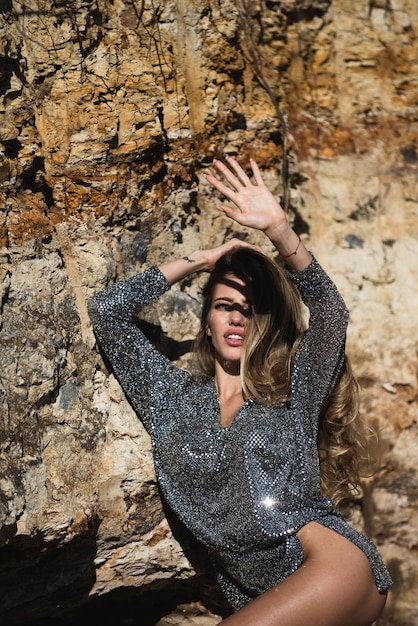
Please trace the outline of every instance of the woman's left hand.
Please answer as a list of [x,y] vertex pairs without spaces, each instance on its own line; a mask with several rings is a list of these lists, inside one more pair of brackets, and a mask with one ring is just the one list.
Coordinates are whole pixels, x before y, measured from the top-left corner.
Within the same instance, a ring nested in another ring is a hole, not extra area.
[[226,160],[228,167],[220,161],[214,160],[214,166],[228,183],[230,187],[214,176],[209,174],[206,178],[208,182],[234,204],[236,208],[226,204],[219,205],[217,209],[241,225],[257,229],[268,234],[286,226],[287,220],[284,210],[264,183],[259,169],[255,161],[251,159],[250,163],[254,177],[255,185],[250,179],[235,159],[227,156]]

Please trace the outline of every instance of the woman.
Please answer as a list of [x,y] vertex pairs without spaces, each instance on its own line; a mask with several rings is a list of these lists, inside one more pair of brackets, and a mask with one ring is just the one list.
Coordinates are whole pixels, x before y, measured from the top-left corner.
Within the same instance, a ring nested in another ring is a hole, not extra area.
[[[96,335],[129,399],[151,436],[157,477],[168,503],[211,555],[220,584],[235,612],[221,623],[230,626],[363,626],[370,625],[382,611],[391,579],[373,543],[346,523],[326,493],[321,493],[317,424],[329,421],[327,416],[353,410],[341,391],[350,377],[344,349],[348,312],[336,288],[290,226],[284,211],[264,184],[256,162],[251,161],[254,184],[234,159],[228,158],[228,166],[216,160],[215,166],[228,184],[209,174],[206,180],[236,206],[221,204],[219,210],[239,224],[261,230],[273,244],[287,265],[286,273],[257,248],[236,239],[209,251],[194,251],[189,256],[154,267],[97,295],[89,305]],[[198,379],[179,369],[152,347],[134,323],[138,309],[162,295],[171,285],[197,271],[210,271],[196,351],[204,376]],[[320,450],[329,471],[338,455],[329,455],[329,431]],[[300,296],[309,310],[309,328],[305,331]],[[341,475],[342,483],[355,483],[355,477]]]

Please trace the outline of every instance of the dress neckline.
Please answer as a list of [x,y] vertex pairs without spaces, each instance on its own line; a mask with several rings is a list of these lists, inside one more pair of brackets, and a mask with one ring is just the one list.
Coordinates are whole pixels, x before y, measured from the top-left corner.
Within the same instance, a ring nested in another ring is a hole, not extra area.
[[215,422],[218,428],[225,431],[229,431],[236,423],[241,413],[246,406],[247,406],[254,401],[251,399],[244,400],[242,404],[234,414],[232,419],[229,425],[223,425],[221,419],[221,406],[218,393],[215,382],[214,378],[211,378],[210,381],[211,389],[214,395],[217,409]]

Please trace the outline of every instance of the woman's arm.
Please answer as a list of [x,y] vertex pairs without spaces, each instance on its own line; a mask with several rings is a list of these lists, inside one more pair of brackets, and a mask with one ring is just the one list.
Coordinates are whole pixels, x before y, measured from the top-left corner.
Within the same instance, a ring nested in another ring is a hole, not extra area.
[[251,159],[250,163],[254,177],[254,184],[234,158],[226,157],[227,166],[216,159],[213,164],[230,186],[226,185],[213,175],[206,175],[207,181],[234,204],[236,208],[226,204],[219,205],[218,209],[236,222],[243,226],[254,228],[263,232],[273,244],[290,269],[297,272],[308,266],[312,259],[310,254],[299,237],[289,224],[285,212],[264,183],[259,169],[255,161]]
[[292,403],[295,411],[301,420],[303,414],[306,422],[312,424],[316,430],[317,419],[327,400],[328,396],[336,381],[342,365],[345,353],[346,332],[349,319],[349,312],[345,303],[335,284],[315,259],[306,269],[300,272],[289,272],[289,277],[298,290],[305,304],[309,310],[309,326],[298,348],[292,375]]
[[153,424],[165,415],[165,408],[174,389],[185,382],[183,373],[153,347],[136,323],[136,317],[141,308],[162,296],[171,287],[157,267],[152,267],[139,274],[119,282],[96,294],[88,303],[88,307],[95,334],[101,349],[109,362],[113,371],[131,404],[149,432]]
[[230,249],[241,247],[256,248],[238,239],[234,239],[212,250],[198,250],[185,257],[163,264],[160,269],[154,266],[124,281],[120,281],[95,295],[88,303],[90,316],[98,342],[112,365],[113,370],[135,410],[141,417],[148,431],[160,418],[168,419],[165,408],[170,398],[186,385],[191,384],[189,375],[178,368],[152,346],[136,323],[136,316],[141,308],[162,296],[173,283],[196,271],[210,271],[218,258]]

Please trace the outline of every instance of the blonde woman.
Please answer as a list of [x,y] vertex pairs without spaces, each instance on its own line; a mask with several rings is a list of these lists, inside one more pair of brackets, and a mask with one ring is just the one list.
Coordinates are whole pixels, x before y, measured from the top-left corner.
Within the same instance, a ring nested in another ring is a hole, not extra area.
[[[291,227],[283,210],[264,183],[256,162],[250,161],[254,179],[250,179],[235,159],[229,158],[226,165],[218,160],[214,163],[222,179],[209,174],[206,179],[233,204],[221,204],[219,210],[242,226],[258,229],[274,244],[287,269],[274,262],[259,249],[236,238],[212,250],[198,250],[115,285],[95,297],[89,305],[96,335],[129,399],[152,438],[156,472],[162,490],[170,506],[210,554],[222,588],[234,612],[221,623],[231,626],[368,626],[382,613],[391,579],[373,543],[349,525],[335,507],[334,494],[338,502],[358,484],[358,464],[352,445],[354,436],[361,449],[363,442],[356,402],[356,386],[344,351],[348,311],[337,289]],[[210,272],[204,295],[201,326],[194,348],[203,374],[197,378],[178,368],[151,346],[134,322],[139,309],[160,296],[174,284],[194,272]],[[309,308],[309,327],[304,328],[302,302]]]

